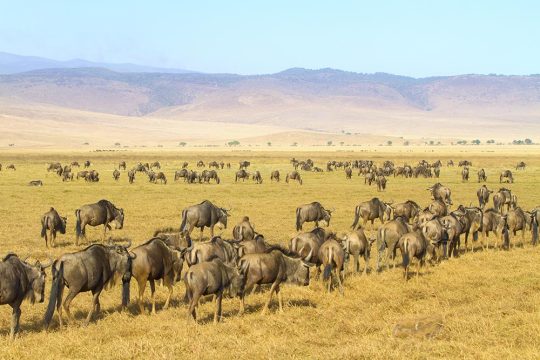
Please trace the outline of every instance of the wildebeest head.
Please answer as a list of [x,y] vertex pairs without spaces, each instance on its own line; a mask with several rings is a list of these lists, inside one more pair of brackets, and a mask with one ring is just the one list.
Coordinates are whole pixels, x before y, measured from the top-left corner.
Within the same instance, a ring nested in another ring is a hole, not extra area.
[[115,227],[115,229],[121,229],[123,228],[124,218],[124,210],[122,209],[115,209],[114,218],[113,223],[114,221]]
[[31,282],[31,288],[29,288],[26,296],[33,304],[36,300],[40,303],[44,303],[44,299],[46,276],[45,269],[51,265],[52,265],[52,260],[46,264],[41,264],[38,259],[33,266],[26,262],[23,263],[27,266],[27,271],[31,273],[28,276]]
[[326,223],[326,226],[330,226],[330,222],[332,214],[335,210],[333,209],[324,209],[323,207],[322,212],[322,216],[323,216],[322,220]]
[[226,230],[227,226],[227,220],[229,215],[228,211],[229,213],[231,209],[219,208],[218,219],[218,224],[221,224]]
[[[315,266],[310,263],[299,258],[293,258],[283,255],[286,265],[287,278],[286,282],[291,283],[298,285],[308,286],[310,281],[310,267]],[[305,259],[311,258],[312,250],[309,256]]]
[[228,267],[228,275],[230,276],[229,295],[231,297],[235,297],[239,296],[243,293],[244,289],[244,280],[242,275],[237,267],[230,267],[226,265],[224,265]]

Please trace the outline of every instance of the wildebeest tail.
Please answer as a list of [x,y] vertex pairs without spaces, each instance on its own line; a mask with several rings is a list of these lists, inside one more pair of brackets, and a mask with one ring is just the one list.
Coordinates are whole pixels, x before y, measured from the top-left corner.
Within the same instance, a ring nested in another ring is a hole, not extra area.
[[352,229],[354,230],[356,227],[359,221],[360,209],[360,208],[358,205],[355,209],[355,216],[353,224],[351,226]]
[[509,249],[510,244],[509,231],[508,227],[506,224],[503,229],[503,247],[507,249]]
[[299,231],[301,230],[300,217],[300,213],[301,209],[299,208],[297,208],[296,211],[296,230]]
[[77,209],[75,212],[76,218],[76,236],[78,237],[82,235],[81,227],[80,210],[81,209]]
[[53,316],[56,304],[62,300],[58,298],[64,284],[64,263],[60,261],[60,266],[58,272],[55,271],[56,267],[56,261],[52,265],[53,279],[51,287],[51,291],[49,301],[44,318],[44,325],[47,329]]
[[122,307],[124,307],[124,308],[129,304],[130,300],[130,280],[128,280],[122,282]]
[[186,231],[187,219],[187,210],[183,210],[182,213],[182,222],[180,226],[180,232]]
[[44,217],[41,220],[42,227],[41,232],[41,236],[43,239],[46,235],[47,226],[46,225],[46,219],[48,218]]
[[537,214],[535,213],[533,214],[532,227],[532,244],[535,245],[538,243],[538,221]]
[[405,239],[404,242],[403,246],[402,261],[402,266],[406,269],[410,262],[409,246],[409,242],[408,239]]
[[326,281],[330,278],[331,272],[333,268],[333,255],[332,248],[328,248],[328,263],[325,267],[323,273],[323,280]]

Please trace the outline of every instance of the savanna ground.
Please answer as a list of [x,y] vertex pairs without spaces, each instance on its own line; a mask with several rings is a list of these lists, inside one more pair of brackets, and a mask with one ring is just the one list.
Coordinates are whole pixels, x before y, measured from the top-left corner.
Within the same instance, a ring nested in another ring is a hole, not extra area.
[[[269,316],[260,314],[267,292],[247,297],[247,314],[237,317],[239,299],[225,299],[223,323],[212,325],[213,303],[207,302],[199,308],[200,325],[188,322],[186,305],[182,303],[184,283],[176,284],[172,307],[161,312],[167,290],[157,286],[158,315],[139,314],[133,300],[127,312],[119,313],[120,287],[103,292],[101,297],[102,313],[87,327],[81,326],[92,299],[88,293],[78,295],[71,306],[77,322],[59,330],[56,314],[50,332],[42,331],[42,319],[48,299],[51,278],[48,274],[45,304],[22,303],[21,334],[14,342],[8,341],[11,307],[0,306],[0,358],[50,359],[55,358],[239,358],[507,358],[538,359],[540,354],[540,249],[530,245],[510,251],[481,250],[477,243],[476,251],[422,270],[418,281],[403,282],[401,268],[367,276],[352,274],[350,264],[345,283],[345,294],[327,293],[321,283],[313,281],[309,287],[284,287],[285,312],[281,315],[274,300]],[[461,183],[460,168],[442,168],[440,182],[452,188],[454,204],[476,204],[476,172],[479,167],[487,169],[489,189],[499,189],[498,173],[510,167],[515,174],[515,183],[507,186],[518,196],[520,205],[528,210],[540,203],[540,193],[537,188],[540,177],[540,149],[533,147],[493,147],[416,148],[373,148],[362,151],[233,151],[227,150],[199,151],[180,150],[107,152],[71,151],[1,151],[0,161],[5,167],[0,173],[0,254],[12,251],[43,259],[82,249],[74,246],[74,209],[105,197],[126,211],[125,229],[113,231],[113,236],[131,237],[136,245],[148,240],[156,227],[179,226],[181,209],[206,199],[234,209],[224,236],[229,237],[234,224],[247,214],[268,242],[286,244],[294,233],[294,212],[298,205],[317,200],[336,210],[329,227],[339,233],[349,230],[355,205],[376,196],[396,202],[412,199],[424,206],[430,202],[430,194],[425,189],[437,180],[390,178],[386,192],[378,193],[375,186],[369,187],[355,173],[352,180],[346,180],[343,171],[304,174],[304,185],[269,182],[270,170],[279,169],[283,176],[292,169],[289,158],[312,159],[322,168],[327,160],[372,159],[379,163],[389,158],[398,165],[426,160],[468,159],[473,161],[470,183]],[[173,173],[186,160],[192,169],[198,159],[231,162],[233,169],[220,171],[221,185],[190,185],[173,181]],[[399,339],[392,336],[393,325],[400,321],[425,315],[442,315],[444,328],[436,339]],[[128,185],[126,172],[122,172],[120,182],[113,182],[112,171],[120,159],[128,162],[128,168],[139,162],[160,160],[169,179],[168,185],[150,184],[142,174],[138,174],[134,185]],[[101,175],[101,182],[93,184],[78,181],[63,183],[55,174],[46,172],[46,162],[81,162],[90,159]],[[40,236],[40,216],[52,206],[68,219],[68,233],[58,237],[58,247],[47,250]],[[251,170],[260,170],[264,178],[263,185],[233,182],[238,160],[251,160]],[[98,241],[102,227],[86,229],[89,241]],[[29,180],[42,179],[45,185],[40,188],[26,186]],[[529,165],[525,171],[514,171],[515,164],[522,159]],[[4,169],[10,162],[18,166],[16,171]],[[137,289],[132,281],[132,300]],[[149,291],[147,287],[146,308],[148,312]],[[373,248],[371,266],[375,259]]]

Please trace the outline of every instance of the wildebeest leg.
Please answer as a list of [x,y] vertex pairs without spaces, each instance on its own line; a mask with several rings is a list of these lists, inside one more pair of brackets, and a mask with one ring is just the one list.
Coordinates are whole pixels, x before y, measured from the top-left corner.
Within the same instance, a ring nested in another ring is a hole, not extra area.
[[[203,237],[203,233],[204,227],[201,227],[199,240],[202,241]],[[213,237],[213,229],[211,226],[210,230],[211,238]]]
[[163,309],[167,309],[169,305],[169,303],[173,293],[173,287],[172,283],[167,281],[166,283],[166,287],[167,287],[169,292],[165,303]]
[[[47,231],[45,231],[45,237],[46,247],[48,250],[48,240]],[[49,232],[50,234],[50,231]]]
[[[364,275],[367,275],[368,265],[368,263],[369,259],[367,255],[367,250],[365,254],[364,255],[364,259],[365,265],[364,272],[363,270]],[[360,266],[360,264],[358,261],[358,266]]]
[[73,322],[74,320],[73,316],[71,315],[69,307],[71,302],[73,299],[78,293],[80,289],[78,289],[75,291],[76,290],[71,288],[68,290],[70,290],[65,300],[63,305],[64,309],[65,310],[68,317],[69,322]]
[[188,320],[192,319],[195,323],[197,318],[196,312],[196,309],[200,295],[199,293],[193,293],[189,292],[188,294],[189,304],[188,316]]
[[89,324],[91,320],[94,313],[99,305],[99,296],[102,290],[101,288],[97,289],[92,290],[93,297],[91,310],[89,312],[84,324],[87,325]]
[[[336,267],[336,275],[339,288],[340,294],[343,295],[344,291],[342,278],[342,274],[341,270],[338,269],[338,267]],[[344,276],[343,279],[344,281]]]
[[525,244],[525,224],[524,227],[521,231],[521,247],[524,248]]
[[155,281],[152,279],[149,280],[150,284],[151,294],[152,308],[151,312],[154,316],[156,314],[155,301]]
[[108,225],[109,224],[104,224],[104,229],[102,237],[102,244],[105,240],[106,232]]
[[142,277],[140,278],[138,278],[137,281],[139,290],[138,303],[139,309],[141,314],[144,313],[143,298],[143,297],[145,290],[147,279],[147,277],[140,276]]
[[321,271],[320,264],[318,267],[317,265],[316,271],[315,280],[318,281],[320,277]]
[[223,292],[221,291],[219,291],[215,299],[216,303],[216,306],[214,316],[214,324],[216,324],[221,320],[222,312],[222,298]]
[[55,248],[56,233],[51,229],[50,233],[51,243],[51,247]]
[[281,290],[279,285],[276,289],[276,294],[278,297],[279,309],[280,313],[283,313],[283,300]]
[[64,286],[65,285],[61,284],[58,291],[57,300],[56,306],[59,319],[59,326],[61,329],[63,325],[62,314],[62,302],[63,296]]
[[12,305],[13,310],[12,313],[12,318],[10,336],[10,340],[14,340],[16,334],[18,333],[19,329],[19,323],[21,312],[20,307],[21,301],[18,301],[18,302]]
[[359,254],[355,254],[353,257],[356,270],[355,268],[355,271],[358,273],[360,270],[360,265]]
[[272,298],[272,296],[275,291],[276,287],[277,287],[280,285],[276,282],[274,282],[271,287],[268,299],[263,308],[262,313],[264,315],[268,309]]

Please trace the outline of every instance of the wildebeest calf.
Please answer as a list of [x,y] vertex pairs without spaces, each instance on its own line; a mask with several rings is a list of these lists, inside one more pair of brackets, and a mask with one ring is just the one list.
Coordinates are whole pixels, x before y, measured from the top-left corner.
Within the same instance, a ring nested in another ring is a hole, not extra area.
[[46,247],[48,248],[48,240],[47,231],[49,231],[51,242],[51,246],[53,247],[55,246],[56,234],[58,232],[65,235],[66,229],[67,217],[61,217],[55,209],[52,206],[49,211],[42,216],[41,221],[42,228],[41,233],[41,237],[45,239],[46,243]]

